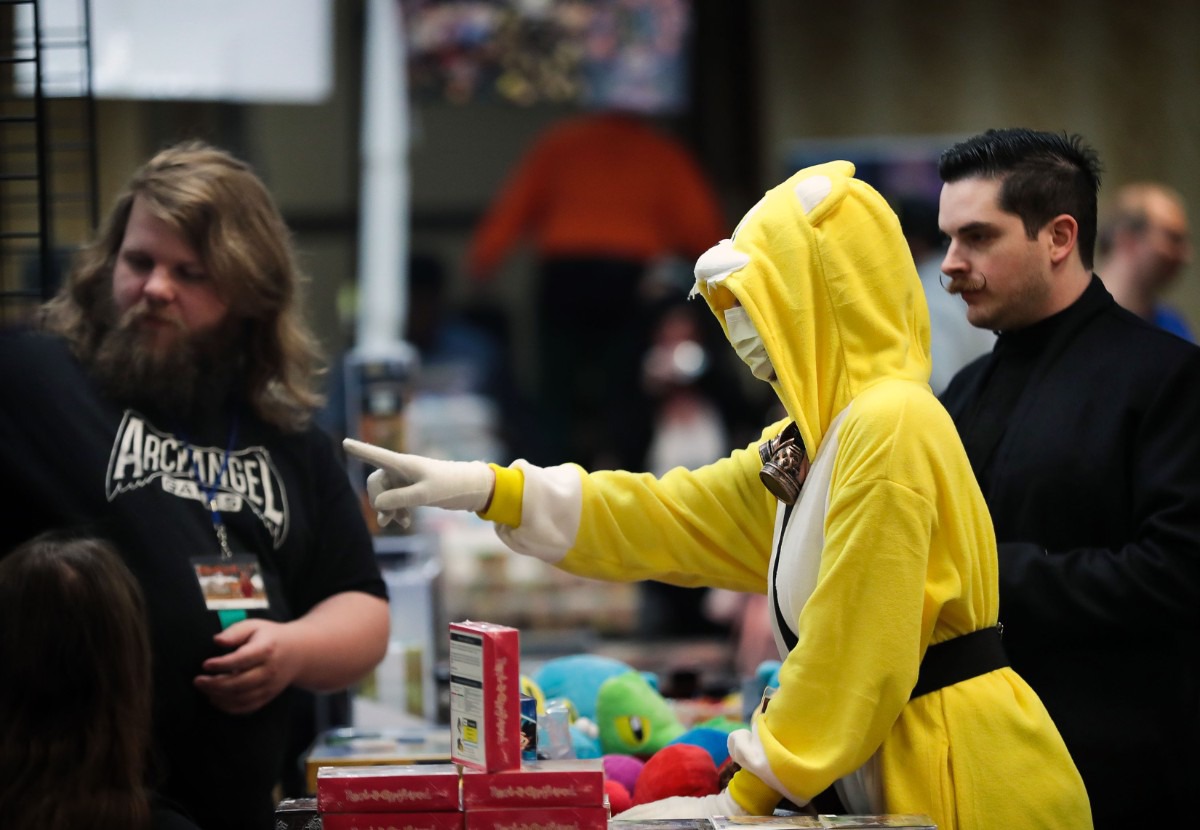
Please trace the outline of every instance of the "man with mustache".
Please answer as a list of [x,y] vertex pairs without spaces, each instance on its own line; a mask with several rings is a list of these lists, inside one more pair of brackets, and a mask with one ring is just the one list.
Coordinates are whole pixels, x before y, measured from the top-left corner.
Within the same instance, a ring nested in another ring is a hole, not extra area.
[[970,323],[999,333],[995,349],[958,373],[942,397],[961,435],[992,516],[999,545],[1000,615],[1010,662],[1045,702],[1087,784],[1096,828],[1123,827],[1132,811],[1183,811],[1200,775],[1194,750],[1200,707],[1200,425],[1200,350],[1118,306],[1091,268],[1097,223],[1098,158],[1078,137],[1019,129],[992,130],[951,147],[941,157],[940,225],[951,241],[942,266],[948,289],[966,299]]
[[1129,183],[1118,189],[1099,232],[1098,243],[1100,258],[1099,274],[1117,303],[1159,326],[1194,343],[1195,338],[1184,315],[1163,301],[1163,296],[1180,278],[1192,258],[1186,207],[1182,195],[1167,185],[1151,181]]
[[[44,309],[42,331],[7,333],[0,344],[0,465],[8,479],[0,553],[50,528],[85,528],[119,549],[145,593],[153,652],[155,787],[206,828],[261,828],[272,821],[272,791],[281,774],[295,689],[332,692],[357,681],[383,657],[389,635],[386,594],[363,515],[331,440],[310,424],[320,397],[314,388],[316,344],[299,311],[299,281],[287,230],[265,187],[246,164],[208,145],[187,142],[160,152],[136,173],[95,240],[81,251],[67,284]],[[249,597],[228,574],[241,570],[249,575]]]

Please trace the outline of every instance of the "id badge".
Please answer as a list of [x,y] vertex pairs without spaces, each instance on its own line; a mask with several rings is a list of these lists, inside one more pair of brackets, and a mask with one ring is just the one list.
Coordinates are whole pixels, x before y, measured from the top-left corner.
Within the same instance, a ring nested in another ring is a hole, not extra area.
[[228,558],[218,555],[193,557],[191,561],[208,609],[218,611],[264,609],[269,607],[265,584],[259,562],[255,556],[247,554],[235,554]]

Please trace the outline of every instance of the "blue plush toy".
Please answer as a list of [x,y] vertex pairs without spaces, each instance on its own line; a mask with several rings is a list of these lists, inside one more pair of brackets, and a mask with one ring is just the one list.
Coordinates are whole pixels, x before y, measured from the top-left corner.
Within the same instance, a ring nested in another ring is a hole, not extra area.
[[669,743],[674,744],[691,744],[706,750],[713,759],[715,766],[719,768],[729,758],[728,743],[728,734],[736,729],[746,728],[746,724],[724,718],[715,718],[708,722],[697,724]]
[[631,666],[619,660],[595,655],[572,655],[547,661],[533,674],[533,680],[540,688],[547,699],[565,699],[570,701],[578,715],[594,722],[596,717],[596,703],[600,687],[608,678],[634,671]]
[[[572,655],[547,661],[531,677],[546,700],[567,700],[577,716],[570,725],[571,742],[576,758],[595,758],[612,754],[625,754],[648,758],[669,744],[688,744],[704,748],[718,768],[728,757],[727,740],[729,732],[746,724],[724,718],[716,718],[688,729],[684,726],[658,690],[656,677],[650,673],[639,672],[620,660],[592,655]],[[765,685],[769,671],[765,664],[760,669],[760,678]]]

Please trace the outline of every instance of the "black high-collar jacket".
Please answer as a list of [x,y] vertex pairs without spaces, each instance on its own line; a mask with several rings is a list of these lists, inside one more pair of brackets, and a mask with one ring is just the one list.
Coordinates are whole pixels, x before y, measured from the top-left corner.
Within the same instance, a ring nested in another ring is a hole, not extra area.
[[1029,328],[1000,335],[995,350],[961,370],[941,397],[962,437],[993,518],[999,546],[1001,620],[1012,665],[1039,693],[1060,729],[1088,787],[1098,828],[1112,826],[1132,808],[1184,809],[1200,775],[1194,747],[1200,732],[1200,348],[1158,329],[1118,306],[1096,277],[1070,308]]

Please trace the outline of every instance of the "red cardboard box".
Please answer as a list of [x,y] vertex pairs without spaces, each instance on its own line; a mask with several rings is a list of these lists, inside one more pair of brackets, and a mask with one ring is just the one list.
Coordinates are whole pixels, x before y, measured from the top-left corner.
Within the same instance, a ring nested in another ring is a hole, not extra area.
[[542,807],[566,806],[577,807],[602,807],[604,803],[604,773],[602,760],[571,760],[524,761],[521,769],[491,773],[464,770],[462,782],[462,797],[464,810],[480,808]]
[[387,765],[363,767],[320,767],[317,774],[317,805],[320,813],[425,813],[460,810],[458,768],[452,764],[430,764],[426,765]]
[[463,830],[464,814],[460,812],[423,812],[420,813],[324,813],[321,820],[323,830]]
[[520,769],[519,634],[518,629],[489,623],[465,621],[450,624],[449,682],[450,702],[451,759],[467,767],[486,772]]
[[484,809],[469,810],[465,814],[465,830],[608,830],[608,810],[603,807],[552,807],[541,809],[525,807],[525,808]]

